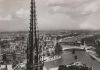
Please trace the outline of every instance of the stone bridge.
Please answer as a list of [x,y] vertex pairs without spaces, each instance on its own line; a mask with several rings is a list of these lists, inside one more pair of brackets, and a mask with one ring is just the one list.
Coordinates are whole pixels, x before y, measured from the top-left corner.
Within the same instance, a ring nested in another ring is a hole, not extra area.
[[68,47],[67,45],[66,47],[62,47],[63,52],[65,50],[76,49],[80,50],[84,50],[84,48],[82,47],[72,46],[74,47],[70,46]]

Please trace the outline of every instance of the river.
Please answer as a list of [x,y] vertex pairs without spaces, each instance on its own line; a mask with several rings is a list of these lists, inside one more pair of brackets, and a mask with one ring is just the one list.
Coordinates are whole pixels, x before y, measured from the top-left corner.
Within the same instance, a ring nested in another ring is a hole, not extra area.
[[89,54],[83,51],[77,51],[79,50],[75,51],[75,54],[72,54],[72,51],[63,51],[62,56],[61,54],[62,58],[57,60],[56,60],[44,63],[44,64],[47,68],[51,68],[58,67],[58,66],[63,64],[68,65],[76,61],[74,57],[76,55],[78,57],[78,61],[80,61],[84,64],[86,64],[86,66],[91,67],[93,67],[94,70],[100,70],[100,63],[96,60],[95,60],[88,55]]

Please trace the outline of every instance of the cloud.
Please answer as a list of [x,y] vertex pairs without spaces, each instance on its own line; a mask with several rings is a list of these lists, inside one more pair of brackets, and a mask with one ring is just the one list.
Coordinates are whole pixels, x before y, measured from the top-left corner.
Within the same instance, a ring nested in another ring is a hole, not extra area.
[[80,29],[88,29],[97,30],[99,28],[97,26],[88,22],[84,22],[86,23],[80,24]]
[[98,14],[99,13],[95,13],[87,17],[84,21],[80,23],[79,27],[81,28],[79,29],[86,29],[99,30],[100,28],[100,13]]
[[82,14],[92,13],[96,13],[97,12],[99,8],[97,2],[96,0],[96,2],[92,2],[88,4],[85,4],[83,10]]
[[52,4],[55,5],[53,4],[58,5],[56,4],[60,5],[71,4],[73,3],[74,4],[85,3],[83,2],[94,1],[92,0],[48,0],[48,4]]
[[63,0],[54,0],[56,1],[51,0],[48,2],[51,2],[47,5],[50,7],[51,11],[49,12],[52,12],[56,14],[57,13],[69,15],[73,17],[75,15],[79,16],[82,15],[87,15],[85,14],[89,15],[88,14],[90,15],[91,13],[92,11],[92,13],[97,11],[98,9],[97,1],[91,0],[65,0],[67,1]]
[[[97,12],[98,10],[97,0],[36,0],[37,19],[38,25],[40,29],[49,29],[47,30],[54,29],[52,30],[57,29],[96,29],[100,27],[99,20],[100,17],[98,17],[99,12]],[[30,13],[29,15],[30,7],[30,0],[1,0],[4,2],[0,3],[0,9],[2,9],[2,11],[0,13],[0,20],[3,20],[3,22],[0,22],[1,25],[0,30],[4,30],[8,27],[9,30],[20,30],[24,29],[29,26],[29,21]],[[13,20],[9,21],[10,22],[6,21],[5,20],[12,17],[3,16],[9,14],[13,15]],[[98,14],[97,15],[90,16],[90,15],[95,14],[96,14],[96,13]],[[6,23],[9,23],[9,28],[8,25]],[[98,18],[98,21],[97,19]]]
[[8,21],[12,20],[12,16],[10,15],[9,15],[2,17],[1,15],[0,17],[0,21]]
[[0,13],[4,12],[3,11],[2,7],[1,9],[0,7]]
[[0,0],[0,2],[4,1],[5,0]]
[[69,12],[72,12],[73,10],[73,9],[66,7],[67,8],[59,6],[55,6],[51,8],[50,12],[52,12],[56,14],[56,13],[60,13],[65,14]]
[[24,18],[28,17],[30,13],[28,12],[30,11],[20,8],[22,9],[20,9],[16,11],[16,16],[20,18]]

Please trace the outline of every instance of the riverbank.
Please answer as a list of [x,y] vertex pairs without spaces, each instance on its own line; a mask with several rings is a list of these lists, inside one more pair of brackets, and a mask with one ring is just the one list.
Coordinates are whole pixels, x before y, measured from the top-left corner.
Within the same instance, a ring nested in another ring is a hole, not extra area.
[[55,56],[53,57],[44,57],[44,62],[48,62],[56,60],[61,59],[61,56]]
[[100,58],[97,57],[96,55],[97,55],[95,51],[87,50],[89,51],[86,51],[91,57],[95,59],[100,63]]

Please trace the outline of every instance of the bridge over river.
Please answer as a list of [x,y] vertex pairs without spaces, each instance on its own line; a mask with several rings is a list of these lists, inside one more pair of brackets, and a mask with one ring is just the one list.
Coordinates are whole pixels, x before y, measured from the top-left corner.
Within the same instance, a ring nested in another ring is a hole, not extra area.
[[84,48],[83,47],[75,46],[71,46],[67,45],[67,47],[65,46],[62,47],[63,52],[65,50],[75,49],[84,50]]

